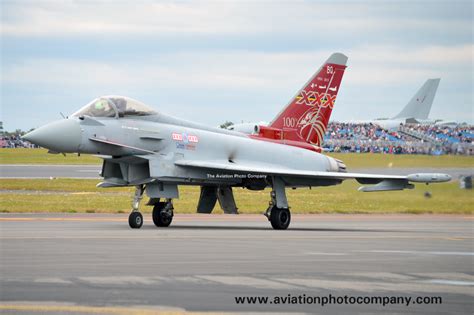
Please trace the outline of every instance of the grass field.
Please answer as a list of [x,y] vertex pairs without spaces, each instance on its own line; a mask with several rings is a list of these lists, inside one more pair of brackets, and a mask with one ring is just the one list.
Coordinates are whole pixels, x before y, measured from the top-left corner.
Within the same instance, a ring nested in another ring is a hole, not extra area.
[[[392,167],[474,167],[474,156],[453,156],[449,155],[439,156],[413,155],[366,154],[344,153],[328,153],[328,155],[344,161],[348,168]],[[66,157],[61,154],[48,154],[46,149],[0,149],[0,164],[100,164],[102,159],[89,155],[82,155],[79,157],[73,154],[66,155]]]
[[78,157],[77,154],[68,154],[65,156],[61,154],[49,154],[46,149],[32,149],[20,148],[14,149],[0,148],[0,164],[53,164],[62,165],[60,164],[69,165],[94,164],[101,164],[101,159],[91,155],[82,155]]
[[[460,190],[457,182],[447,183],[427,186],[418,184],[415,190],[374,193],[363,193],[356,191],[359,186],[355,181],[347,181],[339,186],[310,189],[288,190],[288,197],[293,213],[456,213],[460,214],[473,213],[474,207],[474,191]],[[0,212],[87,212],[106,213],[129,212],[133,188],[98,189],[95,186],[99,180],[63,179],[48,180],[44,179],[0,179]],[[474,167],[474,157],[458,156],[391,155],[375,154],[328,154],[334,157],[343,160],[349,168],[392,167]],[[102,161],[94,156],[60,155],[48,154],[45,149],[0,149],[0,164],[98,164]],[[269,190],[255,192],[242,189],[235,189],[235,197],[240,213],[261,213],[266,209],[269,199]],[[180,187],[180,199],[175,201],[176,213],[194,213],[199,196],[199,187]],[[423,194],[427,190],[433,194],[433,198],[425,198]],[[147,213],[152,209],[143,205],[142,210]],[[222,212],[217,205],[215,212]]]
[[[364,193],[356,191],[359,186],[355,181],[347,181],[338,186],[308,189],[288,190],[288,197],[293,213],[413,213],[417,214],[426,213],[472,214],[474,209],[474,192],[470,190],[460,190],[457,182],[446,183],[427,186],[420,184],[413,190],[373,193]],[[95,187],[98,181],[92,180],[59,179],[49,180],[37,179],[33,180],[11,179],[2,179],[0,185],[4,191],[1,196],[0,205],[0,212],[69,212],[114,213],[129,212],[133,188],[101,189]],[[266,209],[269,199],[269,190],[257,192],[241,189],[235,189],[235,197],[240,213],[261,213]],[[180,189],[180,199],[174,201],[176,213],[194,213],[199,196],[199,187],[182,187]],[[431,198],[424,198],[424,191],[429,191],[433,194]],[[142,212],[151,212],[151,207],[142,206]],[[217,205],[215,213],[223,213]]]

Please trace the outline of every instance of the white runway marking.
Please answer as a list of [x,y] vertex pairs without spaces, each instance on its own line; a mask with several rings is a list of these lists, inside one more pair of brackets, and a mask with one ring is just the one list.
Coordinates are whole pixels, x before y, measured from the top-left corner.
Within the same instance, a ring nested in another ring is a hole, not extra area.
[[401,281],[414,280],[415,278],[411,276],[407,275],[400,274],[388,272],[357,272],[353,273],[343,273],[341,274],[350,277],[361,277],[363,278],[374,279],[392,281]]
[[34,280],[35,283],[42,283],[59,284],[71,284],[72,282],[68,280],[60,278],[39,278]]
[[474,256],[474,252],[453,252],[433,251],[415,251],[395,250],[371,250],[369,251],[365,251],[363,252],[378,253],[384,253],[405,254],[426,255],[442,255],[461,256]]
[[348,255],[348,253],[344,253],[330,252],[306,252],[305,255],[313,255],[330,256],[341,256]]
[[322,290],[355,291],[366,293],[394,292],[407,293],[412,292],[435,293],[449,293],[466,295],[470,296],[474,296],[474,290],[467,290],[464,286],[422,282],[384,282],[352,280],[331,280],[316,278],[275,278],[275,280],[303,287]]
[[446,279],[458,281],[467,281],[474,282],[474,275],[458,272],[442,272],[438,273],[411,273],[411,275],[431,279]]
[[440,284],[452,285],[463,286],[474,286],[474,282],[468,281],[460,281],[450,280],[436,279],[432,279],[434,280],[430,280],[426,281],[429,283]]
[[150,277],[128,276],[118,276],[116,277],[81,277],[78,279],[92,284],[107,285],[131,285],[135,284],[148,285],[157,285],[161,280],[157,277]]
[[[155,286],[166,287],[168,283],[180,282],[209,285],[205,283],[212,282],[231,287],[242,286],[267,290],[304,290],[310,288],[316,290],[356,291],[365,293],[369,292],[391,292],[408,293],[412,292],[423,293],[448,293],[474,296],[474,291],[469,289],[474,286],[474,281],[470,281],[472,277],[470,274],[458,273],[440,273],[436,279],[419,279],[406,275],[382,272],[373,274],[368,273],[347,273],[337,274],[340,276],[344,275],[344,279],[334,280],[319,277],[315,278],[308,277],[302,278],[276,277],[264,278],[238,275],[232,276],[203,274],[199,275],[170,277],[156,276],[149,277],[141,276],[91,276],[68,279],[51,277],[34,279],[34,283],[55,284],[77,284],[77,280],[93,285],[120,286]],[[427,274],[418,274],[418,277],[431,275]],[[359,278],[364,276],[367,280]]]
[[245,286],[249,286],[254,288],[265,289],[295,289],[296,287],[292,285],[269,280],[243,276],[215,276],[209,275],[207,276],[197,276],[197,278],[205,279],[205,280],[217,282],[222,284],[234,286],[236,285]]

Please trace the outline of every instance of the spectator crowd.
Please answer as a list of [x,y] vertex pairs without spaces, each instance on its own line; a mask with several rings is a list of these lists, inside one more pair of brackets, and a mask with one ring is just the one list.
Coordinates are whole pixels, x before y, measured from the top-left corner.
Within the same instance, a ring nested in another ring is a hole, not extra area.
[[447,154],[459,154],[474,155],[474,148],[472,142],[474,135],[474,127],[465,125],[452,126],[409,124],[401,126],[396,131],[389,131],[382,128],[377,125],[369,123],[347,123],[331,122],[328,126],[325,137],[323,147],[326,151],[337,152],[358,152],[362,153],[366,152],[396,154],[430,154],[434,155]]
[[38,148],[38,146],[27,141],[21,139],[21,135],[19,134],[13,134],[11,135],[5,135],[0,137],[0,147],[3,148]]
[[[474,127],[466,125],[449,126],[437,125],[431,125],[409,124],[401,126],[395,131],[388,131],[374,124],[368,123],[348,123],[330,122],[327,129],[324,140],[323,147],[324,151],[337,152],[355,152],[362,153],[366,152],[394,154],[430,154],[434,155],[447,154],[455,154],[474,155],[474,146],[472,142],[474,138]],[[0,137],[0,148],[36,148],[39,147],[21,139],[22,132],[18,132],[5,134]]]
[[461,125],[454,128],[446,126],[424,125],[413,124],[402,127],[403,130],[411,131],[418,134],[423,135],[423,134],[435,141],[443,143],[472,143],[474,136],[474,128],[470,126],[465,126]]

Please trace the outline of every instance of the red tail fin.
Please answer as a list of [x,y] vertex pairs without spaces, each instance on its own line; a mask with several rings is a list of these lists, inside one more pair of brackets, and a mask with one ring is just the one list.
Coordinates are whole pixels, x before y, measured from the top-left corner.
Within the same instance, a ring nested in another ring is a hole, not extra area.
[[304,141],[319,146],[322,144],[323,139],[327,126],[342,79],[346,67],[347,57],[340,53],[333,53],[324,64],[289,103],[284,110],[280,112],[274,120],[270,123],[269,127],[283,130],[282,134],[285,139],[296,141]]

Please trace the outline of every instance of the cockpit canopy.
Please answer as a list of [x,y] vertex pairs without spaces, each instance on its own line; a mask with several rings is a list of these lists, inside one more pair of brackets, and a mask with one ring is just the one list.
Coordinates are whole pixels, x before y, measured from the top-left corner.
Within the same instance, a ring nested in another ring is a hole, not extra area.
[[142,103],[130,98],[121,96],[104,96],[96,99],[91,102],[72,115],[74,117],[86,116],[93,117],[114,117],[137,116],[145,116],[158,114],[153,109]]

